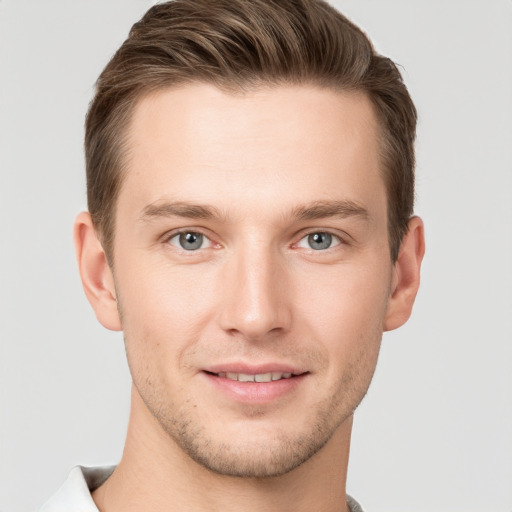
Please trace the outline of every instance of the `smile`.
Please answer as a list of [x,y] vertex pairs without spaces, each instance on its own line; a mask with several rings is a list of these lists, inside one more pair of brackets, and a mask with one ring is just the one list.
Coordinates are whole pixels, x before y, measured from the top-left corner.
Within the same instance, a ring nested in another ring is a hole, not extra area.
[[247,404],[265,404],[288,396],[292,396],[307,378],[311,372],[288,368],[277,368],[271,368],[214,368],[210,368],[202,373],[214,388],[231,401]]
[[291,378],[293,374],[288,372],[271,372],[255,374],[240,373],[226,372],[221,372],[215,375],[219,377],[224,378],[235,381],[244,382],[266,382],[277,381],[283,379],[287,379]]

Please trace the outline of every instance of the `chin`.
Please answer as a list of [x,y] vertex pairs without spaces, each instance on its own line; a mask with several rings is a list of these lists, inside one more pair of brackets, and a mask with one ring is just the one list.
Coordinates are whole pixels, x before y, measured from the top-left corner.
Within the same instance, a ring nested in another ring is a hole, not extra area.
[[245,444],[237,443],[217,442],[202,438],[189,439],[182,437],[179,441],[181,447],[189,457],[206,469],[214,473],[225,476],[241,478],[268,478],[281,476],[294,470],[315,455],[326,443],[330,437],[309,435],[297,438],[287,438],[283,436],[275,436],[265,442],[263,440],[255,441],[248,437],[241,441]]
[[[219,475],[241,478],[268,478],[282,476],[294,470],[316,455],[329,441],[340,426],[352,415],[352,410],[334,416],[331,409],[322,408],[302,420],[307,420],[301,425],[294,425],[281,421],[277,423],[268,418],[248,418],[232,429],[226,428],[226,424],[210,425],[200,425],[195,421],[181,421],[175,414],[172,423],[160,420],[160,424],[174,443],[191,459],[207,470]],[[291,421],[300,419],[296,417]]]

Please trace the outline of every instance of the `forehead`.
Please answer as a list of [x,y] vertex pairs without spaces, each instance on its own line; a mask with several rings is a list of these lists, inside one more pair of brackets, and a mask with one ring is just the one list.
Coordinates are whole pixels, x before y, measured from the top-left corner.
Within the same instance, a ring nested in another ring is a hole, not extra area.
[[379,209],[385,202],[384,185],[379,168],[379,146],[377,121],[370,101],[363,93],[343,92],[312,86],[283,86],[263,87],[239,94],[227,93],[207,84],[190,84],[156,92],[142,98],[135,107],[128,131],[129,156],[125,181],[120,198],[139,210],[150,204],[166,199],[212,204],[224,210],[237,207],[271,209],[277,204],[289,209],[301,203],[334,199],[346,199]]

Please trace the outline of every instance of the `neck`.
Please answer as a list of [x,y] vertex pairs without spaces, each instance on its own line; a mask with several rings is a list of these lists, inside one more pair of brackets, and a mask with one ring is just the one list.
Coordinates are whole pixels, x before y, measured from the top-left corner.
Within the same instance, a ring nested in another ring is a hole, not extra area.
[[131,512],[149,510],[156,512],[172,512],[176,511],[203,512],[218,510],[225,512],[238,512],[241,508],[246,512],[269,510],[276,512],[321,510],[327,512],[347,512],[345,489],[352,417],[343,423],[324,447],[306,462],[282,476],[263,478],[243,478],[220,475],[205,468],[193,460],[172,440],[146,408],[137,392],[134,389],[126,443],[122,459],[113,474],[100,488],[93,492],[93,498],[101,512]]

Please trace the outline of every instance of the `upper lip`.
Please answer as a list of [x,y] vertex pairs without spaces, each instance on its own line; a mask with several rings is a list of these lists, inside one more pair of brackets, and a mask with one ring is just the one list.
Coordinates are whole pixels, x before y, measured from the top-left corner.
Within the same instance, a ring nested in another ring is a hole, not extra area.
[[232,362],[228,363],[224,363],[212,365],[202,369],[207,372],[216,374],[221,373],[239,373],[253,375],[264,374],[272,372],[290,373],[296,375],[306,373],[306,370],[289,364],[284,363],[272,362],[260,364],[250,364],[239,362]]

